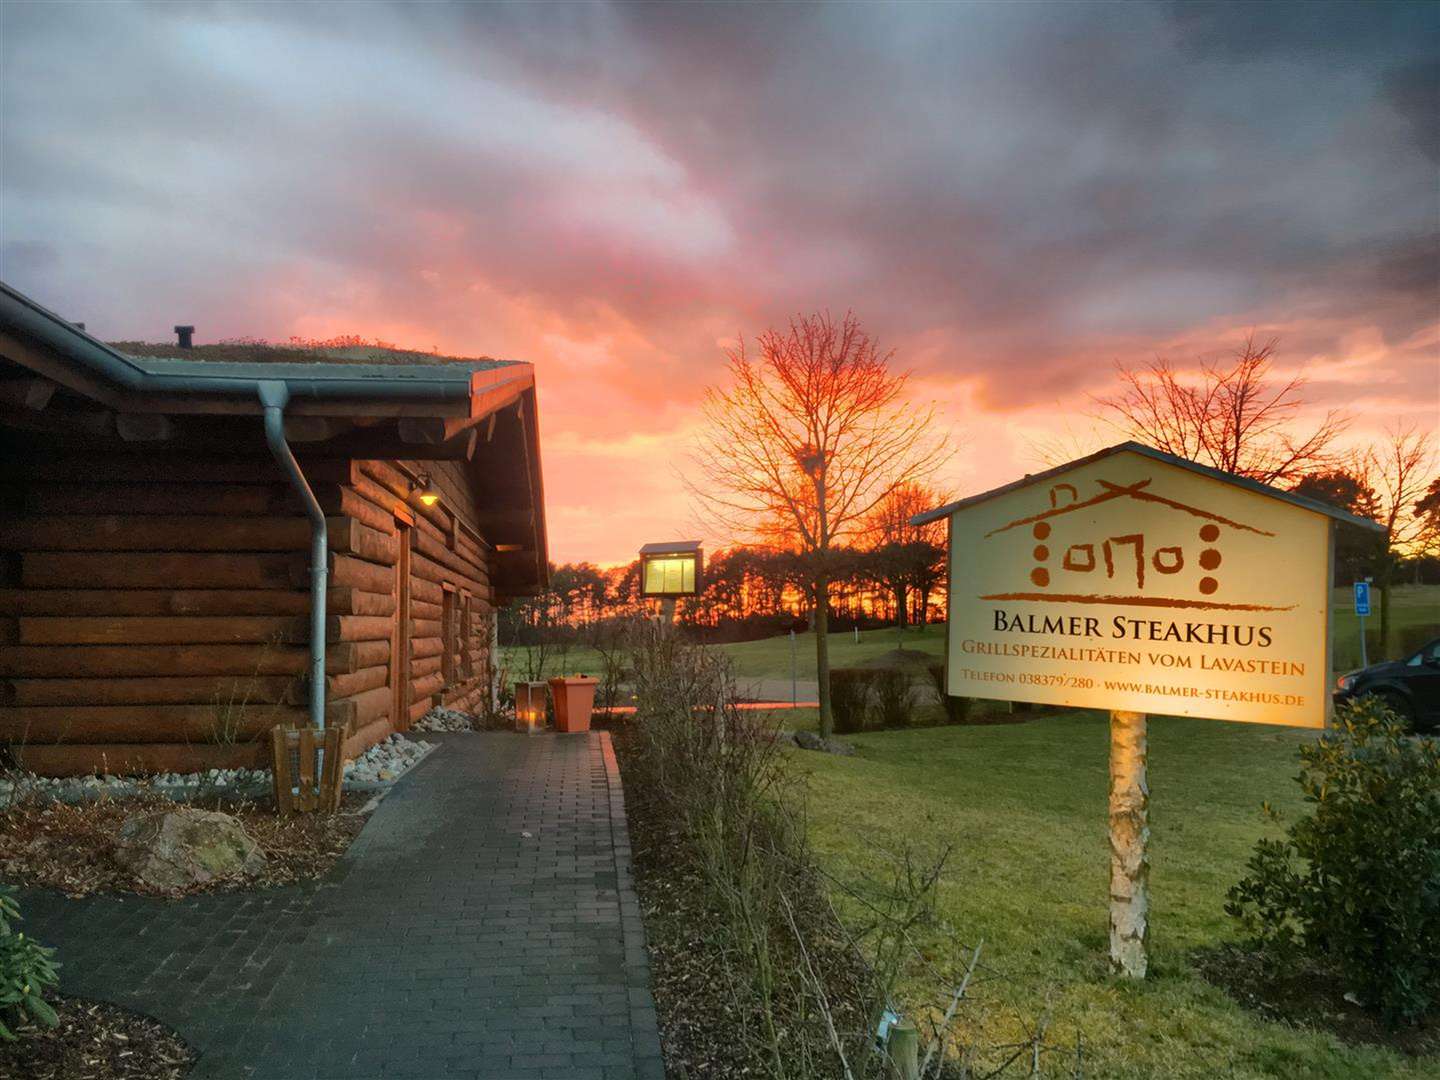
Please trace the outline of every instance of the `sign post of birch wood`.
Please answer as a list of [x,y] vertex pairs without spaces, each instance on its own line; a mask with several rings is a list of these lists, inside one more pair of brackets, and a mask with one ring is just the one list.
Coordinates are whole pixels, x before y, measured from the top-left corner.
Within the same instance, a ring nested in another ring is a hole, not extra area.
[[949,527],[947,690],[950,695],[1102,709],[1110,711],[1110,955],[1115,970],[1142,979],[1148,966],[1148,805],[1146,716],[1150,713],[1317,728],[1325,726],[1330,708],[1330,607],[1334,518],[1373,530],[1377,526],[1327,506],[1133,443],[1127,443],[916,517],[916,524],[945,517]]

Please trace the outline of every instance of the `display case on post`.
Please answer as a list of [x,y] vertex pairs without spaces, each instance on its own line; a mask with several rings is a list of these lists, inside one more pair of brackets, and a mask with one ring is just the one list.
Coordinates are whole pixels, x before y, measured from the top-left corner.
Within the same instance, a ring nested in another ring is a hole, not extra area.
[[642,598],[660,600],[662,626],[673,624],[677,598],[698,596],[703,590],[703,551],[700,541],[672,541],[646,544],[640,548],[640,589]]

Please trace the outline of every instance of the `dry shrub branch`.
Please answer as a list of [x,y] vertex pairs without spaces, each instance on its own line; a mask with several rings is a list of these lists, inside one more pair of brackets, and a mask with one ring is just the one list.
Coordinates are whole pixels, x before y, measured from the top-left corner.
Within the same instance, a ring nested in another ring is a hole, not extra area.
[[[929,964],[923,956],[946,931],[936,920],[935,895],[949,851],[928,855],[909,850],[879,860],[884,870],[872,880],[847,884],[826,877],[810,850],[805,827],[804,785],[762,714],[735,708],[733,679],[724,656],[686,643],[673,634],[649,627],[638,630],[632,654],[637,715],[620,743],[668,1071],[676,1080],[761,1076],[782,1080],[816,1077],[873,1080],[899,1075],[890,1056],[897,1039],[876,1036],[895,1027],[897,989],[903,976]],[[979,949],[956,950],[962,968],[944,974],[935,1001],[915,1010],[921,1076],[934,1078],[1025,1073],[1063,1052],[1047,1042],[1043,1018],[1024,1046],[978,1048],[960,1034],[964,1002],[979,966]],[[839,891],[848,914],[843,921],[829,899]],[[993,1062],[982,1072],[968,1062]]]

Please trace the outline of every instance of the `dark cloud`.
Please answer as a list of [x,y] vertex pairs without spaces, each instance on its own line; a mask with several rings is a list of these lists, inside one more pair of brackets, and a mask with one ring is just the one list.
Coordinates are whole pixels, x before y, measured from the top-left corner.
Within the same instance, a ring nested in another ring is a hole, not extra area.
[[851,308],[929,372],[982,381],[984,402],[1005,409],[1094,387],[1113,359],[1250,325],[1290,325],[1323,310],[1330,351],[1342,348],[1345,327],[1371,326],[1387,341],[1410,340],[1434,314],[1439,7],[1431,4],[477,5],[81,5],[0,4],[4,91],[0,103],[0,270],[17,285],[119,337],[154,335],[181,316],[222,333],[278,334],[339,321],[568,364],[604,354],[611,383],[634,400],[607,413],[619,428],[643,408],[680,409],[719,360],[716,340],[814,307]]
[[1385,87],[1389,101],[1410,126],[1415,145],[1433,161],[1440,161],[1440,58],[1432,58],[1405,64],[1391,70],[1386,76]]

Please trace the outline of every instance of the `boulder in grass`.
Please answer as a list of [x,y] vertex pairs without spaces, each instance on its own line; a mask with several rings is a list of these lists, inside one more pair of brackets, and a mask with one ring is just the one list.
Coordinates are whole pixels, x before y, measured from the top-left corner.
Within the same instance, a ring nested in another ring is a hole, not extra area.
[[131,816],[121,827],[113,854],[118,864],[134,875],[138,882],[163,891],[184,889],[236,874],[254,874],[265,868],[265,856],[237,819],[228,814],[184,808]]
[[817,733],[804,730],[794,732],[793,739],[798,747],[809,750],[822,750],[824,741]]
[[855,753],[854,747],[847,743],[832,739],[823,739],[816,733],[802,730],[794,733],[793,738],[796,745],[803,749],[821,751],[842,756],[849,756]]

